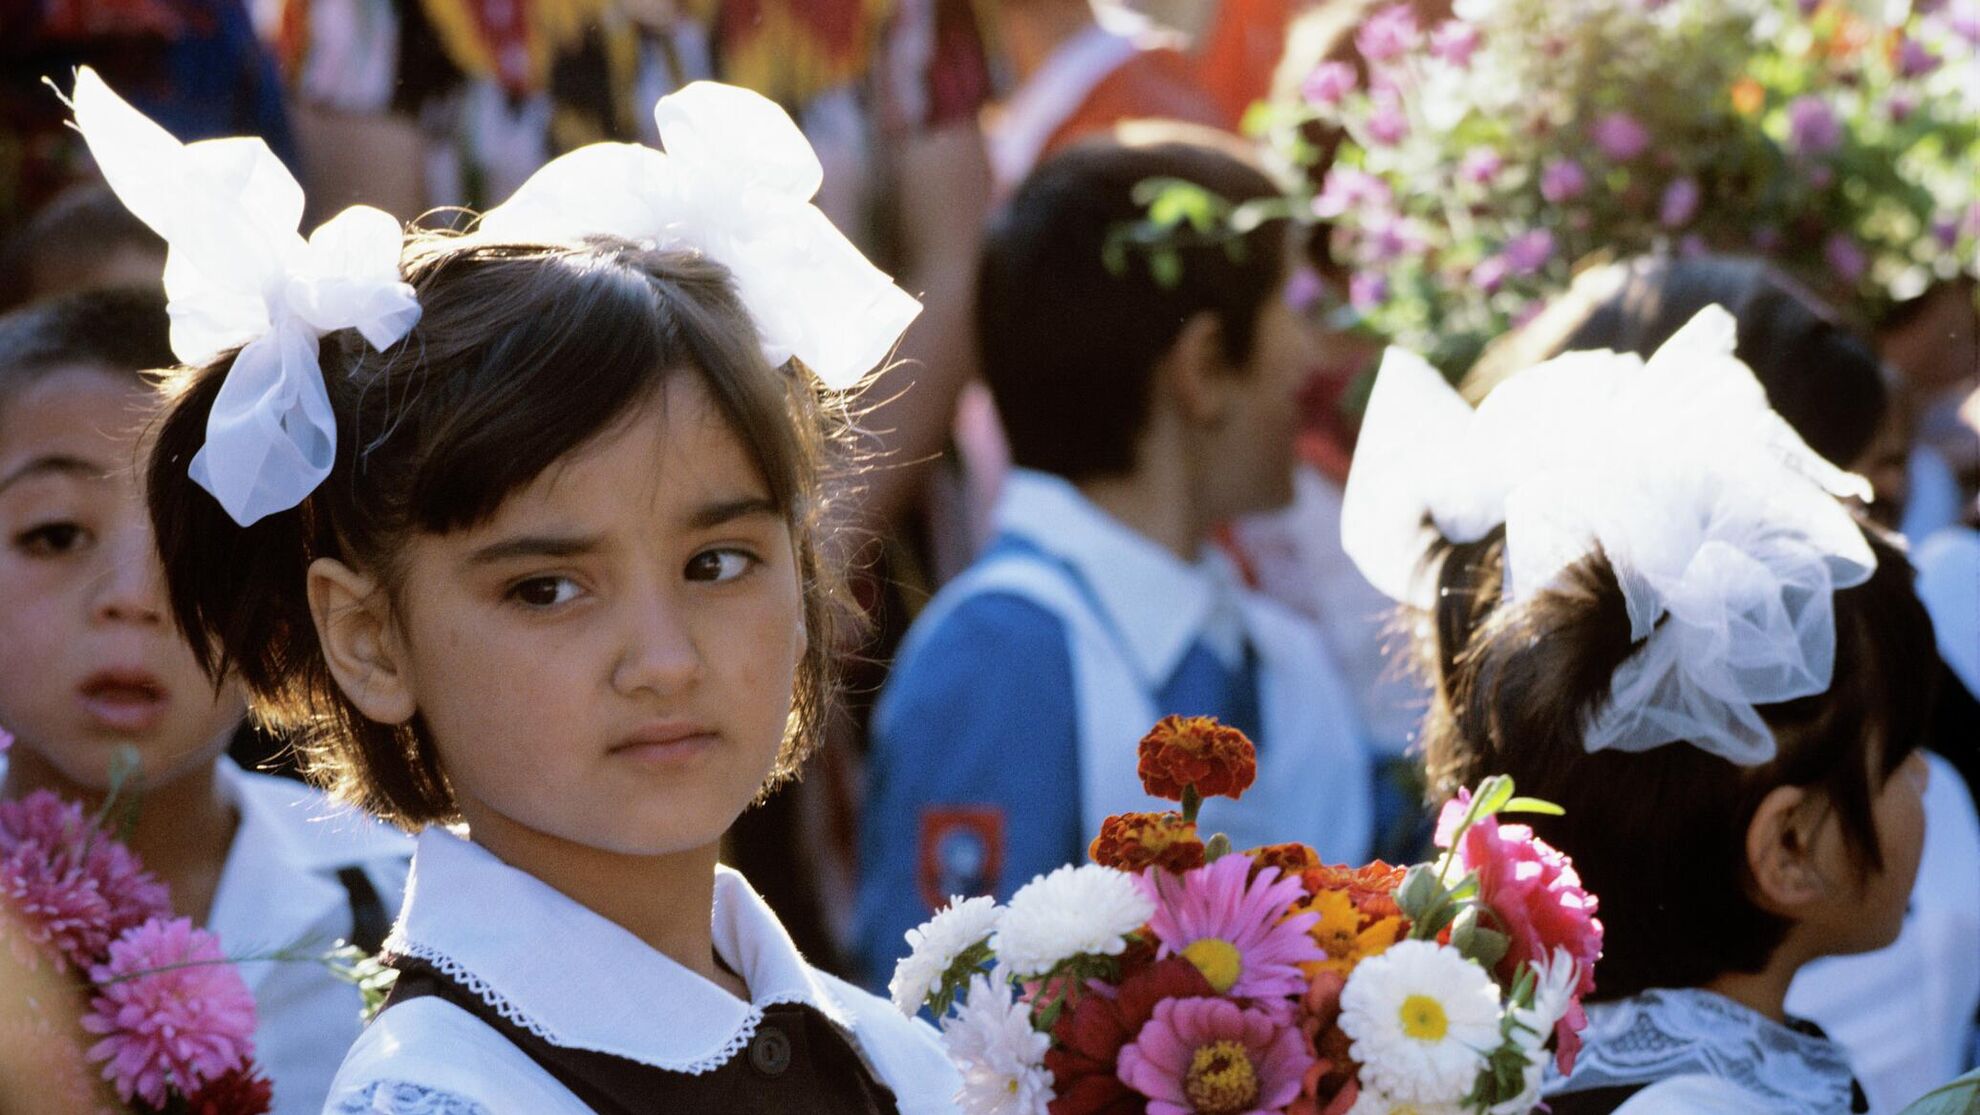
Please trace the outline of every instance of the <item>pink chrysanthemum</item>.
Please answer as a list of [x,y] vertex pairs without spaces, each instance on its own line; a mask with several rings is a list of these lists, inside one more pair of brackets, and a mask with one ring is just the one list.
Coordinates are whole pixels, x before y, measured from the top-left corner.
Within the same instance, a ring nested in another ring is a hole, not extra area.
[[1313,1061],[1298,1028],[1261,1010],[1242,1008],[1227,999],[1199,998],[1167,999],[1157,1004],[1152,1017],[1119,1055],[1118,1078],[1148,1099],[1148,1115],[1259,1115],[1281,1111],[1298,1096],[1303,1077]]
[[169,912],[167,889],[147,872],[128,849],[87,821],[80,806],[65,802],[51,792],[39,791],[20,800],[0,804],[0,899],[8,902],[28,940],[52,957],[58,970],[85,969],[102,958],[111,941],[126,930]]
[[[1602,950],[1603,926],[1597,917],[1598,899],[1584,889],[1569,858],[1537,837],[1528,825],[1501,824],[1495,817],[1485,817],[1466,831],[1457,859],[1465,869],[1478,874],[1481,901],[1498,918],[1496,927],[1511,938],[1508,949],[1496,972],[1502,983],[1510,985],[1531,962],[1546,965],[1557,947],[1567,949],[1580,971],[1573,1002],[1556,1028],[1558,1065],[1563,1073],[1570,1072],[1586,1020],[1580,1000],[1595,989],[1594,970]],[[1439,847],[1449,847],[1455,829],[1469,807],[1470,792],[1463,791],[1442,810],[1435,838]]]
[[1244,855],[1226,855],[1213,863],[1176,876],[1156,870],[1136,877],[1136,882],[1158,905],[1149,923],[1160,944],[1158,956],[1181,955],[1194,963],[1217,992],[1244,999],[1284,1001],[1305,991],[1306,983],[1298,964],[1326,958],[1307,932],[1319,914],[1310,912],[1287,918],[1288,909],[1306,896],[1298,878],[1282,879],[1276,867],[1266,867],[1251,878],[1252,861]]
[[89,973],[99,989],[81,1026],[103,1038],[87,1052],[91,1061],[104,1061],[103,1073],[126,1103],[136,1096],[155,1107],[164,1106],[169,1088],[188,1094],[251,1060],[255,1002],[236,969],[224,960],[217,937],[193,927],[189,918],[155,919],[125,934],[110,946],[110,959]]

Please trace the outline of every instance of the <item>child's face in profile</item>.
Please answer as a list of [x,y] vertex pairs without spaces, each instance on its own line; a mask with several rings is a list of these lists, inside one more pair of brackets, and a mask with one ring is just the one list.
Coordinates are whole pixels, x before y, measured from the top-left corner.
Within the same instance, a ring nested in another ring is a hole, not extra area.
[[76,787],[106,789],[112,758],[121,744],[137,747],[145,779],[154,785],[215,759],[244,712],[241,699],[231,686],[216,695],[171,621],[136,467],[138,432],[152,405],[150,392],[131,374],[79,366],[55,370],[33,381],[0,405],[0,641],[0,725]]
[[1860,885],[1857,865],[1833,820],[1825,826],[1817,848],[1823,876],[1858,892],[1849,898],[1830,903],[1829,954],[1848,954],[1886,947],[1898,937],[1922,856],[1925,831],[1923,799],[1931,773],[1924,750],[1915,751],[1879,786],[1880,773],[1872,773],[1872,815],[1883,867],[1863,875]]
[[508,497],[486,524],[443,535],[418,534],[408,548],[388,638],[397,646],[406,694],[427,727],[463,815],[483,843],[540,835],[627,855],[658,855],[707,847],[717,840],[764,784],[779,754],[806,637],[799,569],[791,529],[749,455],[696,374],[676,374],[647,402]]
[[1286,283],[1266,301],[1257,318],[1251,359],[1239,372],[1243,380],[1232,411],[1219,429],[1224,443],[1212,453],[1224,474],[1219,485],[1228,495],[1227,515],[1283,508],[1292,499],[1296,441],[1301,414],[1299,397],[1320,358],[1312,329],[1286,298]]

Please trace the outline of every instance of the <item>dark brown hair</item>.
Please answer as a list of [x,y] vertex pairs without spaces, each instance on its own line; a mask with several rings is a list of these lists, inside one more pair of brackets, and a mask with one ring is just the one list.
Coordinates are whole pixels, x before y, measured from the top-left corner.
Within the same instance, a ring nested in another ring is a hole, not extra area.
[[372,722],[343,696],[327,667],[305,596],[305,570],[317,557],[334,557],[396,583],[401,546],[412,532],[445,533],[479,524],[552,463],[604,431],[674,374],[698,374],[755,462],[796,538],[809,636],[784,747],[770,785],[792,776],[820,731],[832,697],[830,657],[848,613],[841,579],[821,558],[818,536],[826,459],[835,442],[829,407],[801,365],[770,369],[726,268],[690,252],[649,249],[607,237],[564,246],[505,244],[441,234],[416,234],[406,245],[401,269],[422,305],[420,322],[404,340],[379,354],[351,330],[323,337],[320,359],[337,424],[337,452],[330,476],[299,506],[241,528],[186,474],[233,356],[183,373],[158,431],[149,467],[149,498],[174,614],[212,676],[238,673],[260,723],[296,737],[306,773],[337,795],[408,828],[458,819],[452,792],[418,717],[403,726]]
[[116,374],[135,373],[168,367],[175,362],[169,343],[169,322],[164,295],[157,289],[112,288],[61,295],[37,301],[0,316],[0,408],[40,377],[65,367],[88,366]]
[[1596,997],[1616,999],[1653,987],[1699,987],[1722,973],[1762,969],[1791,924],[1754,904],[1745,833],[1763,797],[1777,786],[1809,787],[1826,798],[1861,872],[1883,867],[1872,814],[1874,794],[1924,739],[1937,672],[1931,622],[1913,591],[1911,567],[1901,551],[1865,527],[1879,566],[1867,583],[1836,593],[1834,682],[1827,692],[1757,709],[1776,737],[1778,755],[1765,765],[1745,768],[1684,743],[1639,752],[1585,751],[1582,741],[1590,716],[1609,698],[1613,673],[1637,650],[1622,590],[1608,561],[1597,553],[1570,568],[1556,587],[1513,605],[1503,600],[1504,530],[1475,543],[1444,546],[1438,555],[1439,605],[1417,647],[1434,685],[1423,737],[1433,790],[1446,794],[1496,772],[1512,775],[1520,792],[1559,803],[1566,816],[1531,818],[1537,833],[1572,856],[1583,881],[1599,898],[1606,932]]
[[1207,311],[1216,314],[1226,360],[1242,365],[1252,353],[1259,315],[1281,286],[1286,249],[1284,220],[1266,221],[1231,241],[1181,245],[1173,283],[1158,282],[1147,256],[1135,251],[1118,267],[1108,265],[1109,234],[1147,216],[1136,187],[1152,179],[1180,179],[1236,204],[1279,196],[1272,180],[1200,130],[1178,125],[1147,125],[1129,141],[1114,137],[1084,142],[1048,159],[1023,182],[988,230],[978,276],[975,324],[985,379],[994,395],[1017,464],[1076,480],[1127,473],[1147,421],[1156,366],[1192,316]]
[[1754,370],[1772,406],[1821,456],[1844,467],[1852,467],[1872,445],[1890,403],[1881,363],[1869,343],[1852,330],[1837,313],[1776,267],[1758,259],[1724,256],[1686,258],[1646,257],[1583,274],[1565,296],[1524,330],[1490,347],[1466,381],[1466,393],[1477,399],[1507,374],[1567,351],[1606,349],[1649,356],[1707,305],[1721,304],[1737,321],[1735,356]]

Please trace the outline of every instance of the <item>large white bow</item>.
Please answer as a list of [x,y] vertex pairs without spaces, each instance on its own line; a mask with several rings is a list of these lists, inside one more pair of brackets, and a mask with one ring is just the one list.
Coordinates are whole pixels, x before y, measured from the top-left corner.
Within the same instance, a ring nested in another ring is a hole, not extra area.
[[305,204],[302,189],[260,138],[240,137],[182,144],[114,93],[93,70],[79,69],[72,102],[75,121],[110,187],[127,207],[165,240],[169,249],[164,273],[174,354],[186,364],[202,364],[232,347],[242,346],[212,406],[205,444],[190,463],[190,474],[241,526],[296,505],[328,475],[334,459],[336,426],[317,358],[322,334],[353,327],[380,351],[406,335],[421,314],[412,289],[399,278],[402,228],[389,214],[366,206],[351,207],[317,229],[306,243],[297,231]]
[[879,364],[922,307],[862,255],[810,201],[823,183],[820,162],[794,121],[774,102],[744,89],[703,80],[661,99],[653,110],[666,152],[632,144],[594,143],[557,158],[533,175],[507,202],[483,215],[480,232],[503,240],[561,240],[599,234],[698,250],[729,268],[773,367],[797,356],[834,390],[849,386]]
[[1867,484],[1822,459],[1768,406],[1762,385],[1734,355],[1734,321],[1721,307],[1704,309],[1648,360],[1607,352],[1573,352],[1509,378],[1474,411],[1422,360],[1397,349],[1387,355],[1368,409],[1343,505],[1343,547],[1372,584],[1393,598],[1427,610],[1436,602],[1425,559],[1437,535],[1454,542],[1477,541],[1502,523],[1506,529],[1506,594],[1515,601],[1553,585],[1567,566],[1600,549],[1616,572],[1639,647],[1614,677],[1612,698],[1589,727],[1586,747],[1642,750],[1682,738],[1743,765],[1770,759],[1775,743],[1753,707],[1823,692],[1830,684],[1834,653],[1833,592],[1867,580],[1875,557],[1838,495],[1868,495]]

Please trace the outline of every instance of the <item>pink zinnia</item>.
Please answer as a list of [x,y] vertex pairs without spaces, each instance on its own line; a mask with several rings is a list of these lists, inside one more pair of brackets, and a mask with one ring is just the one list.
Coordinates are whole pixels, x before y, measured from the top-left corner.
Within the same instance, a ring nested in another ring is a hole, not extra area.
[[1158,957],[1182,955],[1196,965],[1217,992],[1245,999],[1282,999],[1303,993],[1307,981],[1297,965],[1326,958],[1306,930],[1320,917],[1313,911],[1286,918],[1287,909],[1306,895],[1298,878],[1281,878],[1277,868],[1265,868],[1251,878],[1251,860],[1244,855],[1227,855],[1213,863],[1176,876],[1151,871],[1134,880],[1158,905],[1149,925],[1159,941]]
[[1591,128],[1591,137],[1606,157],[1615,162],[1626,162],[1634,159],[1648,147],[1651,137],[1646,127],[1626,112],[1613,112],[1600,117]]
[[[1467,830],[1457,858],[1466,870],[1477,873],[1481,900],[1496,918],[1496,928],[1509,935],[1509,947],[1496,972],[1501,982],[1509,986],[1530,963],[1548,964],[1555,948],[1565,948],[1577,962],[1579,974],[1574,1003],[1556,1028],[1557,1054],[1562,1073],[1570,1071],[1586,1019],[1579,1000],[1595,989],[1594,970],[1602,949],[1603,927],[1597,916],[1598,900],[1584,889],[1568,857],[1535,836],[1529,825],[1501,824],[1495,817],[1486,817]],[[1468,790],[1444,806],[1435,835],[1437,845],[1447,847],[1470,802]]]
[[91,1061],[104,1061],[103,1075],[127,1104],[135,1095],[154,1107],[165,1105],[169,1088],[187,1094],[250,1062],[256,1017],[254,1000],[236,969],[224,959],[217,937],[193,927],[189,918],[154,919],[122,936],[110,946],[110,959],[89,973],[99,990],[81,1026],[103,1038],[87,1052]]
[[[1298,1028],[1263,1011],[1245,1009],[1223,998],[1186,998],[1161,1001],[1134,1041],[1120,1051],[1118,1077],[1148,1099],[1148,1115],[1259,1115],[1281,1111],[1298,1096],[1304,1076],[1313,1059]],[[1225,857],[1243,862],[1245,857]]]
[[64,802],[52,792],[38,791],[18,801],[0,803],[0,900],[10,904],[29,940],[50,953],[58,970],[85,968],[98,961],[119,933],[169,911],[167,888],[146,871],[130,851],[106,833],[90,825],[79,805]]

